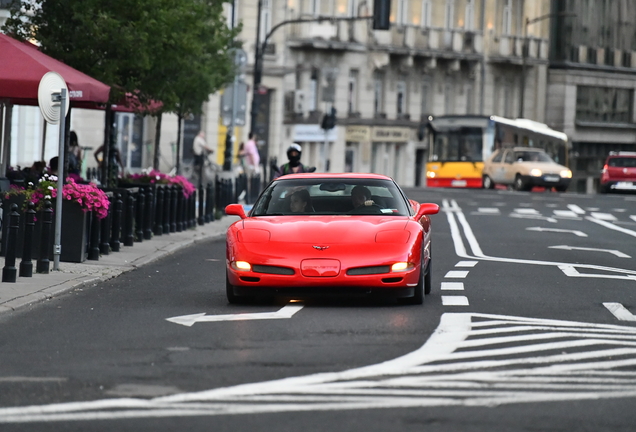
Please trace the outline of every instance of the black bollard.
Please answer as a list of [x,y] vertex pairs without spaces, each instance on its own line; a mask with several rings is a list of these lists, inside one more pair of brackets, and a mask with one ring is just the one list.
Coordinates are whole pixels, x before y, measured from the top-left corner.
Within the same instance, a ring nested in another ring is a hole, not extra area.
[[110,251],[110,240],[111,230],[112,214],[114,210],[112,196],[109,200],[109,206],[107,216],[100,221],[100,237],[99,250],[102,255],[109,255]]
[[90,237],[88,254],[87,255],[87,260],[99,260],[100,252],[101,223],[101,220],[97,216],[97,212],[92,212],[91,219]]
[[124,246],[134,246],[134,227],[135,205],[135,198],[132,193],[129,192],[127,197],[125,217],[124,226],[125,231],[124,234]]
[[145,196],[143,188],[139,188],[137,200],[137,208],[135,222],[135,240],[142,243],[144,235],[144,226]]
[[215,220],[214,210],[215,206],[215,184],[210,182],[207,186],[206,197],[206,212],[205,221],[206,223],[211,222]]
[[39,256],[36,266],[36,272],[38,273],[49,274],[50,268],[49,253],[51,249],[51,230],[53,218],[52,202],[46,199],[45,204],[45,208],[42,214],[42,225],[40,241]]
[[29,202],[27,206],[27,210],[25,214],[25,222],[24,237],[22,259],[20,263],[19,272],[19,277],[32,277],[33,273],[32,253],[33,247],[33,236],[35,224],[35,205],[33,202]]
[[2,282],[16,282],[17,276],[17,270],[15,266],[16,256],[17,238],[19,226],[20,216],[18,212],[18,205],[14,203],[11,206],[10,211],[8,235],[7,244],[7,248],[5,256],[5,266],[3,267],[2,278]]
[[171,232],[170,229],[171,224],[170,221],[171,217],[172,197],[172,186],[165,186],[164,191],[164,205],[163,226],[163,230],[165,234],[169,234]]
[[[204,225],[206,221],[205,215],[206,209],[206,202],[204,189],[202,186],[197,189],[198,209],[198,217],[197,221],[199,225]],[[207,190],[207,185],[206,188]]]
[[184,223],[183,211],[185,206],[184,203],[184,197],[182,192],[179,188],[175,187],[176,193],[176,204],[175,231],[178,232],[182,232],[184,228],[183,221]]
[[189,210],[190,208],[190,220],[189,227],[191,228],[196,227],[197,223],[196,206],[196,194],[192,193],[189,198],[190,205]]
[[148,240],[152,239],[153,227],[154,206],[153,208],[154,201],[154,195],[151,187],[148,187],[146,195],[145,211],[144,220],[144,239]]
[[164,203],[164,187],[157,187],[157,202],[155,216],[154,234],[159,236],[163,234],[163,225]]
[[114,200],[114,207],[112,229],[110,242],[111,250],[114,252],[119,252],[120,250],[121,221],[122,209],[123,203],[121,199],[121,194],[116,193]]
[[171,205],[170,212],[171,210],[170,223],[170,232],[172,233],[176,232],[177,221],[178,199],[178,195],[177,187],[173,185],[171,193]]

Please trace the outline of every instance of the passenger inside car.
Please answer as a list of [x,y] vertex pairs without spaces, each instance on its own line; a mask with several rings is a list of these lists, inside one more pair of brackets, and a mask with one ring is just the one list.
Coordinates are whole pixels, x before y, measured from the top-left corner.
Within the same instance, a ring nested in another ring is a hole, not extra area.
[[313,208],[311,202],[311,198],[309,193],[307,189],[301,189],[296,191],[291,195],[290,200],[290,211],[293,213],[301,213],[312,212]]

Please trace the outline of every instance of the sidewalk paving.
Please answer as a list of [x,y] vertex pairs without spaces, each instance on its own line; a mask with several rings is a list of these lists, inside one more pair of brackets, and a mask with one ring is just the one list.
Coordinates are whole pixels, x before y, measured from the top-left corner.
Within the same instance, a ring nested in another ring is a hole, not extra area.
[[[84,285],[101,282],[115,277],[149,263],[195,243],[210,239],[224,237],[227,227],[239,219],[233,216],[225,216],[218,220],[183,231],[160,236],[155,236],[150,240],[135,242],[133,247],[121,245],[120,252],[112,252],[107,255],[102,255],[98,261],[91,261],[87,260],[82,263],[72,263],[60,262],[58,271],[51,270],[49,274],[41,274],[35,273],[36,261],[33,261],[34,275],[30,278],[18,276],[16,283],[0,282],[0,313],[11,311],[42,301]],[[0,268],[4,268],[5,258],[0,256]],[[20,258],[16,258],[16,265],[19,273]],[[49,268],[53,268],[52,260]]]

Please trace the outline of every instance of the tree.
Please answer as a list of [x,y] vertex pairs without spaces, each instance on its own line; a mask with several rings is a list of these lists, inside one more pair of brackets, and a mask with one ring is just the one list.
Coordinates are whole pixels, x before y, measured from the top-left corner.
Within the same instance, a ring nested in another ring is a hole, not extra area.
[[[139,111],[143,113],[146,104],[152,100],[161,101],[163,106],[158,116],[165,112],[175,112],[181,117],[186,113],[200,111],[202,103],[213,93],[230,80],[234,72],[232,59],[227,54],[239,29],[229,30],[223,17],[221,0],[130,0],[124,1],[98,0],[23,0],[16,2],[4,27],[7,33],[23,39],[36,39],[40,44],[43,52],[111,86],[111,102],[121,102],[125,93],[133,93],[139,100]],[[156,144],[155,167],[158,168],[158,144]]]

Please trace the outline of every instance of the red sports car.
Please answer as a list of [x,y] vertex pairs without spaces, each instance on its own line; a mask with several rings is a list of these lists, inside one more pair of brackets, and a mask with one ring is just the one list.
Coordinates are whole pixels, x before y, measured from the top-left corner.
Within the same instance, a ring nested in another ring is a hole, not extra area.
[[226,214],[238,216],[242,219],[229,226],[226,237],[227,297],[230,304],[251,298],[280,296],[296,298],[312,297],[321,295],[336,296],[388,296],[412,304],[420,304],[431,289],[431,223],[428,215],[438,213],[439,205],[431,203],[420,204],[409,199],[390,177],[372,174],[296,174],[280,177],[268,185],[247,215],[240,203],[226,206]]

